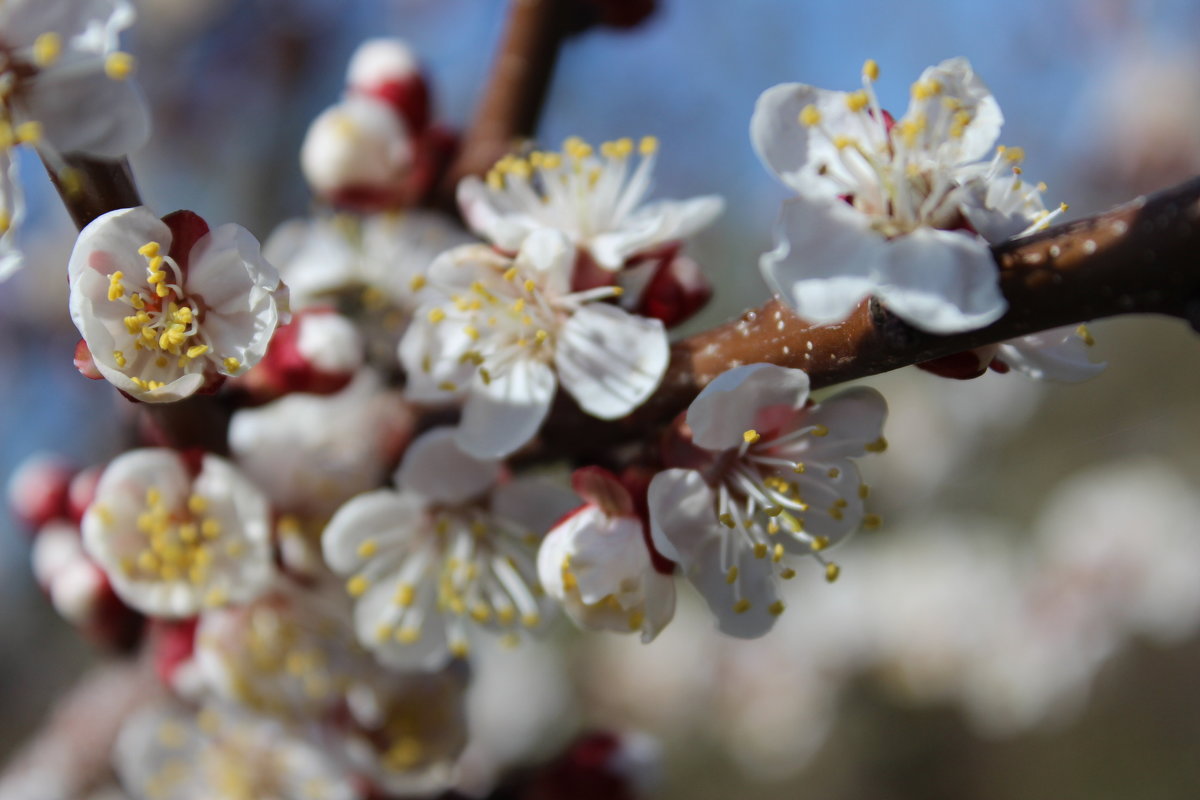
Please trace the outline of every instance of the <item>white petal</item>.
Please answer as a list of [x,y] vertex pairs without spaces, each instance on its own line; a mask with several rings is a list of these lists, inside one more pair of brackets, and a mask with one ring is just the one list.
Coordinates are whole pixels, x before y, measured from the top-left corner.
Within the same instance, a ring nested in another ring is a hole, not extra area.
[[768,286],[801,317],[817,323],[840,322],[877,287],[873,275],[886,257],[886,241],[870,228],[869,219],[835,197],[825,200],[801,196],[784,203],[776,249],[761,256],[760,267]]
[[616,419],[624,416],[644,402],[658,386],[669,363],[670,353],[665,328],[660,320],[632,315],[615,306],[596,303],[583,306],[563,325],[555,355],[556,368],[564,389],[574,397],[584,411],[601,419]]
[[535,436],[550,407],[556,387],[555,372],[546,364],[529,360],[517,360],[500,375],[493,377],[487,385],[477,378],[464,406],[458,434],[458,445],[467,453],[481,459],[505,457],[515,451]]
[[777,85],[763,92],[757,100],[750,124],[750,137],[756,153],[765,166],[789,186],[793,176],[801,172],[809,162],[809,131],[799,123],[799,116],[804,107],[814,102],[819,89],[805,84],[789,83]]
[[[655,546],[666,555],[669,549],[675,552],[686,576],[704,597],[723,632],[741,638],[752,638],[763,635],[773,626],[777,617],[768,610],[779,600],[777,582],[773,574],[771,560],[757,558],[741,530],[724,528],[716,519],[712,491],[696,471],[674,469],[660,473],[651,480],[648,496]],[[732,583],[727,580],[731,566],[738,568],[738,578]],[[739,613],[735,609],[739,600],[749,601],[749,607]]]
[[[919,82],[936,81],[941,87],[941,92],[926,102],[914,98],[905,117],[910,118],[918,112],[924,115],[926,128],[931,131],[947,130],[949,125],[943,123],[942,117],[964,109],[972,114],[972,120],[965,126],[962,137],[956,140],[955,155],[959,162],[976,161],[989,155],[1003,125],[1003,116],[996,101],[987,87],[975,74],[968,60],[960,56],[942,62],[923,71]],[[945,100],[957,101],[953,111]]]
[[1091,349],[1077,333],[1075,328],[1063,327],[1007,341],[1000,345],[996,358],[1010,367],[1034,379],[1067,382],[1079,382],[1095,376],[1105,369],[1106,363],[1091,361],[1088,354]]
[[102,158],[118,158],[136,151],[148,141],[150,133],[150,118],[147,103],[136,83],[131,80],[112,80],[105,74],[102,61],[97,59],[93,71],[70,69],[50,70],[37,77],[24,100],[24,114],[41,123],[46,141],[56,150],[63,153],[81,153]]
[[409,447],[396,475],[397,486],[416,492],[433,503],[457,504],[480,496],[489,490],[500,476],[501,466],[497,461],[473,458],[462,451],[457,444],[456,431],[451,428],[436,428],[417,438]]
[[692,431],[693,442],[703,448],[717,451],[741,446],[746,430],[755,429],[763,412],[776,409],[802,409],[807,401],[810,382],[805,371],[766,364],[750,364],[731,369],[721,374],[702,390],[687,410],[687,422]]
[[420,308],[398,344],[398,356],[407,376],[405,394],[411,401],[427,403],[443,403],[462,395],[476,371],[476,366],[463,358],[463,354],[474,348],[474,342],[465,332],[462,325],[432,322],[429,317],[430,308]]
[[457,200],[464,219],[473,231],[501,249],[512,252],[517,251],[528,235],[539,227],[526,216],[512,213],[497,207],[495,196],[481,180],[472,175],[460,181],[457,190]]
[[403,537],[409,528],[415,529],[423,519],[426,505],[424,499],[413,493],[379,489],[353,498],[341,507],[330,520],[322,535],[322,553],[327,564],[339,574],[348,575],[362,567],[364,560],[358,550],[364,541],[384,536]]
[[865,455],[865,446],[880,439],[887,412],[887,403],[878,391],[868,387],[853,387],[823,401],[804,416],[803,425],[824,425],[828,432],[824,437],[807,436],[808,450],[812,459],[824,462]]
[[641,637],[642,643],[649,643],[660,633],[673,618],[675,612],[676,598],[674,577],[651,570],[646,574],[643,585],[645,614]]
[[[870,149],[882,144],[882,128],[867,119],[864,113],[854,114],[848,110],[845,93],[820,89],[803,84],[779,84],[764,92],[757,102],[751,122],[751,139],[759,159],[787,186],[800,194],[834,197],[858,182],[845,168],[837,149],[822,131],[826,130],[852,136],[863,142],[865,148]],[[822,129],[816,129],[803,125],[799,119],[800,112],[808,105],[814,105],[822,116]]]
[[976,237],[962,233],[921,228],[887,243],[887,264],[881,271],[876,295],[890,310],[917,328],[933,333],[946,334],[981,328],[1001,317],[1008,306],[998,287],[998,270],[986,242]]
[[678,241],[709,225],[724,209],[724,200],[718,196],[705,196],[682,201],[661,201],[644,206],[635,212],[616,230],[596,235],[587,247],[597,263],[608,270],[619,270],[630,257],[663,244]]

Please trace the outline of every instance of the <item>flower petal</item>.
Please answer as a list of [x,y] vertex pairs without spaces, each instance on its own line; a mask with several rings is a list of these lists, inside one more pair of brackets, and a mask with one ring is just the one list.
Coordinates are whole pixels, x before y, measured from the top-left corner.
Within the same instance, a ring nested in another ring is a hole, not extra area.
[[721,374],[702,390],[689,407],[686,418],[695,444],[710,450],[718,451],[741,446],[746,431],[755,428],[758,420],[770,409],[803,409],[808,397],[809,379],[803,370],[785,368],[769,364],[750,364],[731,369]]
[[835,197],[825,200],[801,196],[786,202],[783,207],[776,248],[760,257],[760,268],[769,287],[800,316],[816,323],[836,322],[846,318],[861,301],[876,289],[875,272],[886,260],[886,241],[869,227],[869,219]]
[[780,599],[770,559],[758,558],[741,530],[724,528],[716,519],[713,493],[696,471],[674,469],[660,473],[652,479],[648,495],[654,544],[660,551],[673,558],[667,550],[673,550],[687,577],[700,592],[716,617],[719,630],[740,638],[754,638],[765,634],[774,624],[778,616],[770,611]]
[[1092,362],[1088,355],[1090,348],[1073,327],[1062,327],[1011,340],[1001,343],[996,357],[1010,367],[1034,379],[1067,382],[1079,382],[1095,376],[1105,369],[1106,362]]
[[875,293],[888,309],[916,327],[932,333],[947,334],[982,328],[999,318],[1007,310],[1007,303],[999,289],[997,268],[986,242],[973,236],[957,232],[921,228],[887,242],[886,263],[879,275],[879,285]]
[[398,492],[388,489],[380,489],[353,497],[335,513],[322,534],[322,551],[325,561],[334,571],[344,575],[352,573],[361,567],[364,561],[359,549],[365,541],[385,536],[404,538],[406,525],[416,526],[424,518],[425,502],[420,496],[407,492]]
[[473,384],[464,407],[457,438],[458,444],[467,453],[479,459],[502,458],[515,451],[535,436],[550,407],[557,384],[554,372],[547,364],[530,360],[517,360],[500,375],[493,376],[488,384],[479,379]]
[[564,389],[572,395],[585,412],[602,419],[616,419],[624,416],[644,402],[658,386],[666,370],[670,355],[666,333],[661,321],[632,315],[613,305],[595,303],[579,308],[563,326],[555,356],[555,365]]
[[417,438],[409,447],[396,475],[396,484],[402,488],[409,489],[435,503],[458,504],[482,495],[492,487],[500,476],[501,468],[497,461],[475,459],[459,449],[455,429],[445,427],[434,429]]
[[887,413],[887,404],[882,395],[872,388],[859,386],[845,390],[810,409],[803,419],[803,425],[822,425],[828,432],[824,437],[809,436],[802,440],[807,444],[806,455],[798,456],[796,460],[803,460],[807,457],[822,463],[865,455],[867,445],[879,441]]

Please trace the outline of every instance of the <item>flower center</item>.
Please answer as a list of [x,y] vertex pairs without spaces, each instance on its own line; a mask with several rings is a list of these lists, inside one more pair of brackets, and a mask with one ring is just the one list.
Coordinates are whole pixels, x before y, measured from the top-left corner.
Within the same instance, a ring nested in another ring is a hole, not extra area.
[[[207,515],[209,500],[201,494],[191,494],[182,508],[167,506],[159,489],[151,486],[146,492],[144,508],[137,517],[136,528],[144,537],[142,547],[121,558],[120,565],[126,577],[136,580],[171,582],[185,580],[197,587],[208,581],[214,560],[213,548],[222,537],[222,526],[218,520]],[[240,542],[230,541],[225,544],[225,554],[232,558],[240,557],[243,548]],[[205,599],[206,604],[213,606],[224,604],[225,598],[219,589],[213,589]]]
[[[617,227],[641,201],[649,187],[649,172],[658,149],[657,138],[642,137],[636,148],[632,139],[626,138],[601,143],[598,158],[594,148],[580,137],[570,137],[564,143],[562,152],[533,151],[527,158],[511,155],[503,157],[487,174],[487,183],[492,189],[507,198],[511,206],[531,214],[549,225],[583,240]],[[631,172],[630,162],[635,148],[642,159]]]
[[[622,295],[622,287],[608,286],[558,296],[531,278],[522,276],[521,270],[515,265],[502,272],[490,270],[465,292],[450,292],[450,303],[430,310],[428,318],[435,325],[456,325],[473,344],[459,356],[460,363],[474,365],[484,385],[503,375],[517,363],[523,361],[553,362],[559,329],[569,315],[585,303]],[[448,380],[438,387],[445,391],[455,391],[460,387]],[[423,369],[428,373],[433,367],[428,354],[423,361]]]
[[376,638],[380,643],[391,640],[409,645],[420,640],[425,619],[435,608],[443,617],[451,652],[458,657],[466,657],[468,649],[465,627],[468,618],[478,624],[509,629],[505,638],[507,644],[517,644],[516,623],[533,628],[541,622],[537,599],[541,590],[527,549],[537,543],[536,536],[520,530],[475,505],[434,508],[417,535],[422,539],[413,546],[391,554],[381,552],[381,542],[370,538],[359,544],[358,556],[366,562],[361,570],[347,581],[347,590],[354,598],[362,595],[372,584],[389,576],[397,577],[392,606],[377,623]]

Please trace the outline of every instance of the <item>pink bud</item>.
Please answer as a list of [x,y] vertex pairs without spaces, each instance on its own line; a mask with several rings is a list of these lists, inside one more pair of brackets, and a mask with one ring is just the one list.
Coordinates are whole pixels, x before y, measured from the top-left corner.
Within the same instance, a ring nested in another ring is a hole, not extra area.
[[93,466],[80,471],[71,480],[68,488],[67,505],[68,518],[75,524],[79,524],[85,511],[93,502],[95,495],[96,487],[103,472],[103,467]]
[[347,87],[350,93],[372,96],[389,104],[404,120],[409,130],[418,134],[424,131],[430,120],[430,103],[428,87],[414,53],[402,40],[381,38],[369,40],[360,45],[351,59],[347,73]]
[[8,499],[14,516],[31,529],[39,528],[51,520],[68,517],[67,497],[69,484],[74,471],[66,461],[57,455],[39,452],[26,458],[13,473],[8,483]]
[[329,394],[339,391],[348,385],[364,360],[364,344],[355,326],[346,318],[330,308],[313,308],[297,312],[290,324],[278,328],[262,361],[244,376],[244,384],[254,396],[256,402],[265,402],[291,392]]

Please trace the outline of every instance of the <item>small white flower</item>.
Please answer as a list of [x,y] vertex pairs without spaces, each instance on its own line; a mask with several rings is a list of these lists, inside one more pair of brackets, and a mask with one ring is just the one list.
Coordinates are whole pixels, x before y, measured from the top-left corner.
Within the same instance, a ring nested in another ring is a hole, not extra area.
[[552,229],[565,235],[605,270],[618,271],[631,257],[680,240],[707,226],[724,209],[721,197],[705,196],[683,201],[643,202],[649,190],[658,143],[654,137],[644,137],[637,146],[641,162],[631,167],[635,146],[631,138],[602,143],[598,158],[590,145],[575,136],[565,141],[562,152],[534,152],[527,158],[507,156],[494,165],[485,182],[470,176],[458,185],[458,202],[471,229],[505,251],[516,252],[533,231]]
[[117,388],[144,402],[168,402],[187,397],[221,375],[239,375],[262,358],[278,323],[287,316],[287,293],[274,267],[261,257],[257,240],[241,226],[227,224],[173,249],[173,230],[144,206],[114,211],[97,218],[80,233],[69,263],[71,315],[100,373]]
[[673,617],[676,604],[672,565],[667,561],[664,572],[658,569],[646,538],[645,521],[636,513],[630,493],[614,476],[597,467],[578,469],[572,477],[576,492],[589,501],[547,532],[538,554],[538,574],[547,593],[560,602],[569,616],[581,627],[626,633],[640,630],[643,643],[652,641]]
[[275,230],[264,246],[265,257],[278,267],[292,294],[293,307],[300,308],[324,305],[351,294],[367,311],[376,308],[401,314],[397,327],[402,328],[417,305],[417,293],[424,283],[424,275],[438,254],[473,239],[442,214],[413,210],[374,214],[360,217],[347,214],[288,221]]
[[1000,170],[1020,160],[1020,149],[1001,150],[990,164],[977,163],[988,154],[1004,121],[996,101],[965,59],[956,58],[927,69],[912,87],[912,99],[906,114],[891,125],[872,88],[879,68],[869,60],[863,70],[863,89],[848,93],[824,90],[801,84],[781,84],[760,96],[751,124],[751,137],[761,160],[798,196],[784,204],[779,245],[761,258],[767,284],[803,317],[822,323],[844,319],[863,298],[874,296],[905,321],[930,332],[947,333],[983,327],[1001,316],[1008,307],[998,288],[997,271],[986,237],[1006,237],[1049,221],[1037,191]]
[[236,410],[229,427],[229,445],[239,465],[266,494],[278,510],[308,518],[328,518],[346,499],[380,485],[408,435],[411,419],[397,392],[386,390],[376,373],[364,369],[347,388],[333,395],[291,394],[261,407]]
[[784,610],[777,579],[790,579],[796,572],[783,562],[786,555],[812,556],[825,566],[827,580],[835,580],[840,568],[823,558],[822,551],[846,537],[864,521],[863,499],[867,494],[852,458],[886,446],[880,434],[887,406],[876,391],[861,387],[850,389],[817,406],[807,407],[809,380],[804,371],[754,363],[724,372],[701,392],[686,412],[694,453],[680,447],[679,466],[657,474],[651,482],[648,495],[653,543],[664,556],[677,562],[705,598],[723,632],[745,638],[761,636]]
[[182,617],[193,615],[202,608],[249,601],[264,591],[273,573],[269,511],[265,498],[227,460],[204,454],[194,475],[181,455],[166,449],[144,449],[127,452],[111,462],[99,481],[94,502],[87,509],[81,524],[86,551],[105,571],[117,594],[132,607],[151,616]]
[[398,490],[380,489],[354,498],[335,513],[322,537],[325,560],[336,573],[350,576],[346,590],[356,598],[355,625],[359,641],[391,667],[434,668],[452,655],[463,656],[467,651],[466,627],[472,622],[486,629],[514,633],[517,624],[536,629],[552,607],[539,591],[532,551],[546,529],[574,503],[570,492],[533,480],[515,480],[497,485],[502,469],[498,462],[473,459],[457,449],[452,430],[440,427],[413,441],[395,477]]
[[368,654],[356,645],[350,619],[350,606],[342,592],[326,581],[302,586],[282,577],[273,582],[271,591],[246,605],[204,611],[196,630],[194,658],[204,686],[222,700],[264,714],[300,720],[315,718],[335,707],[369,671],[373,663]]
[[319,745],[302,737],[298,732],[275,721],[212,706],[196,712],[174,705],[161,703],[141,711],[126,721],[119,734],[112,759],[124,788],[138,800],[338,800],[356,800],[361,796],[351,775]]
[[535,436],[550,406],[559,383],[587,413],[605,420],[623,417],[646,400],[657,387],[668,364],[669,350],[665,329],[659,320],[635,316],[613,305],[595,301],[617,296],[621,290],[610,286],[572,293],[569,285],[575,250],[561,233],[540,229],[526,239],[514,260],[483,246],[463,246],[441,256],[429,270],[429,285],[440,294],[439,301],[417,316],[400,344],[400,359],[409,376],[408,397],[421,402],[467,394],[457,441],[465,451],[479,458],[500,458],[513,452]]
[[74,0],[10,0],[0,5],[0,281],[19,266],[20,256],[13,246],[11,235],[25,214],[13,148],[24,143],[33,146],[66,183],[74,179],[62,155],[76,153],[115,159],[139,148],[149,136],[149,115],[142,97],[130,79],[135,63],[132,56],[118,50],[118,34],[134,22],[134,10],[126,0],[94,0],[83,4]]

